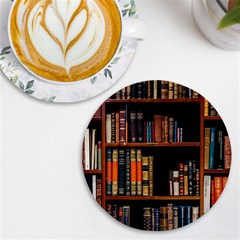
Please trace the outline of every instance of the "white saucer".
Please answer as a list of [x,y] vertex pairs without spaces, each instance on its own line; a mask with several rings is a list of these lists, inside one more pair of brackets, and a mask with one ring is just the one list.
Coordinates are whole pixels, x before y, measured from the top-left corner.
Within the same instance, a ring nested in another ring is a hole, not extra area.
[[[8,16],[13,3],[12,0],[2,0],[0,3],[0,37],[0,68],[10,81],[23,92],[35,98],[49,102],[68,103],[83,101],[94,97],[100,94],[109,88],[120,79],[127,69],[133,59],[137,46],[137,42],[128,40],[123,41],[119,51],[115,58],[110,65],[99,73],[96,77],[87,79],[78,83],[71,85],[60,85],[44,82],[31,74],[19,63],[11,49],[7,34]],[[122,10],[122,14],[124,18],[138,17],[134,0],[119,0],[119,4]]]

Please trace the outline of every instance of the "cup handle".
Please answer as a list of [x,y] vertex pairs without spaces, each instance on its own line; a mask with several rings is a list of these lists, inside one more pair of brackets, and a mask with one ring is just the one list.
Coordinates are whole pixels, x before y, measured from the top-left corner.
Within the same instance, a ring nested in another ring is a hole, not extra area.
[[137,18],[128,18],[123,20],[123,28],[122,35],[124,39],[128,39],[132,40],[141,41],[145,39],[146,38],[146,34],[147,24],[145,20]]

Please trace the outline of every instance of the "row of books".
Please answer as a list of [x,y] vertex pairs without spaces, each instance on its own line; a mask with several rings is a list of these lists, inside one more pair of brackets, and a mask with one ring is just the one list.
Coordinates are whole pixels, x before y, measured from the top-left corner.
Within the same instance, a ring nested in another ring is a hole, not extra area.
[[192,222],[196,221],[199,217],[199,206],[177,206],[171,203],[170,203],[166,205],[168,206],[153,207],[155,208],[148,207],[144,207],[143,210],[144,210],[143,217],[143,228],[144,230],[153,231],[163,231],[175,229],[182,227],[191,223]]
[[204,99],[204,116],[219,116],[218,112],[216,110],[213,105],[209,102],[208,101],[207,99]]
[[221,177],[223,176],[215,176],[205,175],[204,178],[204,214],[213,206],[220,196],[225,187],[228,180],[228,178],[227,176]]
[[187,164],[181,163],[179,163],[179,170],[175,171],[169,171],[169,195],[172,196],[199,196],[200,194],[200,172],[198,168],[196,168],[196,164],[195,160],[189,160]]
[[[122,109],[118,112],[114,112],[106,115],[106,143],[123,143],[130,142],[135,143],[144,142],[148,143],[159,142],[165,143],[174,142],[183,142],[183,128],[179,126],[179,122],[171,116],[153,115],[153,121],[144,121],[144,113],[141,111],[130,111],[129,115],[128,117],[127,105],[126,109]],[[129,133],[127,132],[130,128]]]
[[107,190],[107,195],[119,195],[136,196],[134,195],[153,196],[153,168],[154,156],[142,156],[142,149],[112,149],[108,148],[107,151]]
[[111,97],[114,99],[123,99],[121,100],[128,99],[171,99],[192,98],[199,98],[199,94],[191,89],[176,83],[171,82],[167,81],[150,80],[148,81],[140,82],[124,88],[116,93],[116,94]]
[[96,139],[97,130],[95,129],[89,129],[89,127],[86,131],[83,146],[83,168],[86,170],[101,170],[102,168],[102,145],[101,141],[97,141]]
[[210,127],[212,128],[205,128],[205,132],[204,147],[205,150],[204,155],[204,168],[207,169],[230,169],[231,163],[231,149],[230,140],[228,136],[224,136],[223,130],[219,130],[214,127]]
[[130,206],[120,206],[116,204],[107,204],[106,209],[106,210],[113,218],[122,223],[128,226],[130,226]]
[[99,176],[95,175],[85,175],[86,181],[91,192],[93,196],[99,204],[101,207],[102,201],[102,180]]

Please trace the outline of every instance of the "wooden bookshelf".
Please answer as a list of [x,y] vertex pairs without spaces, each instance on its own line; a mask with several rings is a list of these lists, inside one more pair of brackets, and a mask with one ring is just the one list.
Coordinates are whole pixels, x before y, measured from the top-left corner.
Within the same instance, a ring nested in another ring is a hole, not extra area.
[[[165,205],[169,203],[175,203],[179,205],[186,205],[199,206],[199,218],[204,214],[204,179],[205,175],[218,176],[229,176],[229,170],[225,169],[204,169],[205,141],[205,128],[215,126],[224,128],[224,134],[227,135],[227,132],[220,116],[205,116],[205,100],[200,94],[198,98],[159,99],[148,98],[142,99],[109,99],[102,104],[101,109],[101,117],[94,117],[91,124],[95,125],[101,123],[101,128],[99,134],[101,133],[102,149],[102,170],[86,170],[83,172],[87,175],[93,174],[102,176],[102,206],[107,212],[108,204],[131,205],[133,208],[134,213],[131,213],[131,220],[135,214],[140,218],[138,211],[147,206],[158,206]],[[131,195],[111,195],[107,194],[107,152],[108,148],[112,151],[117,149],[117,151],[122,150],[126,153],[127,149],[141,149],[143,156],[154,156],[154,185],[153,196]],[[111,143],[107,142],[107,129],[106,125],[107,119],[107,114],[116,113],[127,106],[128,114],[132,111],[141,109],[144,113],[144,119],[151,121],[154,115],[165,115],[172,116],[178,120],[183,125],[183,141],[179,142],[131,142],[130,132],[131,130],[129,114],[126,126],[126,142]],[[193,195],[170,196],[168,192],[168,174],[170,170],[177,170],[178,164],[191,159],[195,159],[196,167],[199,171],[199,195]],[[133,227],[138,228],[138,221],[134,220]]]

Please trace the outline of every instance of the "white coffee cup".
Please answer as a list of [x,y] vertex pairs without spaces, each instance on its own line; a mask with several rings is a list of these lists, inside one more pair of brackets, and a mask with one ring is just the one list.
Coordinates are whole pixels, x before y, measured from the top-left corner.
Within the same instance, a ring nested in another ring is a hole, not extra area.
[[[41,23],[41,18],[39,21],[39,14],[43,13],[43,9],[41,4],[45,0],[39,1],[39,5],[36,4],[33,8],[30,8],[28,17],[29,21],[26,23],[28,34],[22,34],[23,37],[18,41],[21,45],[21,57],[19,54],[19,50],[16,50],[14,42],[15,35],[13,35],[13,28],[11,24],[12,19],[12,15],[17,13],[18,29],[21,29],[21,20],[23,27],[23,22],[26,17],[24,14],[27,8],[24,4],[24,0],[16,0],[13,4],[10,12],[8,24],[8,33],[11,46],[18,60],[25,68],[29,72],[39,79],[46,82],[56,84],[73,84],[96,76],[111,63],[116,56],[123,40],[125,39],[137,41],[144,40],[146,33],[146,21],[138,18],[123,18],[117,0],[114,1],[117,6],[117,10],[119,14],[121,26],[118,44],[112,50],[114,53],[108,61],[102,66],[100,70],[92,74],[86,78],[76,79],[72,81],[62,82],[60,78],[57,81],[37,73],[38,69],[38,66],[42,67],[46,63],[50,63],[49,66],[55,66],[70,72],[75,66],[74,63],[78,63],[86,59],[90,59],[98,53],[98,46],[101,46],[101,41],[106,35],[107,23],[100,25],[103,21],[101,10],[95,2],[95,0],[87,0],[87,5],[91,11],[92,15],[96,12],[95,16],[100,16],[99,18],[95,17],[93,21],[89,20],[92,25],[89,24],[87,33],[75,43],[70,50],[68,55],[66,55],[64,61],[59,50],[64,41],[70,45],[71,41],[71,37],[64,39],[60,33],[66,21],[68,24],[74,16],[78,21],[73,20],[72,35],[69,36],[75,36],[75,31],[79,29],[81,25],[84,25],[87,20],[84,21],[84,10],[76,14],[78,8],[75,6],[80,6],[82,0],[72,0],[69,4],[69,0],[53,0],[53,5],[49,6],[45,12],[44,24],[48,26],[44,32]],[[92,47],[88,52],[84,49],[79,56],[82,56],[77,58],[78,50],[77,46],[90,46]],[[44,59],[43,65],[34,66],[34,61],[30,61],[31,59],[37,59],[39,56]],[[26,50],[30,47],[35,50],[36,54],[32,56],[29,50]],[[91,36],[95,36],[97,32],[98,36],[94,38],[94,44],[90,44],[92,40]],[[53,67],[51,69],[47,64],[45,69],[55,70]],[[61,21],[57,21],[57,16],[61,15]],[[27,63],[30,62],[30,64],[26,64],[23,59],[27,59]],[[70,8],[66,11],[65,5]],[[96,33],[92,34],[95,29],[97,29]],[[60,74],[61,73],[56,70],[56,74]],[[18,7],[19,7],[18,11],[14,12]],[[56,6],[59,7],[56,12]],[[29,39],[32,40],[29,45]],[[107,5],[111,3],[103,3]],[[63,14],[65,10],[67,14]],[[73,15],[69,15],[69,11]],[[94,61],[90,67],[94,65]],[[58,75],[54,76],[58,79]],[[102,30],[104,27],[105,31]]]

